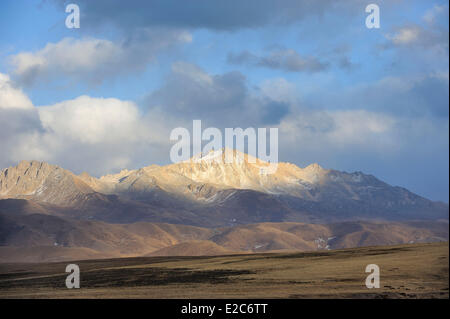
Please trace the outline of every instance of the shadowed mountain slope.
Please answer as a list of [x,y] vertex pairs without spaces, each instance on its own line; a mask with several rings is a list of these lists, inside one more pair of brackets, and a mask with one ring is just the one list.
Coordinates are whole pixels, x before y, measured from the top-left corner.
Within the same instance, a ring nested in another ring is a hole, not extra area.
[[10,202],[9,209],[0,206],[0,262],[33,262],[118,257],[128,257],[148,255],[214,255],[241,252],[260,252],[286,250],[305,251],[393,244],[442,241],[448,241],[448,223],[431,221],[401,222],[369,222],[359,221],[325,224],[283,223],[263,223],[217,228],[205,228],[174,224],[141,222],[124,224],[112,224],[94,220],[83,220],[43,213],[45,208],[24,200],[3,200]]

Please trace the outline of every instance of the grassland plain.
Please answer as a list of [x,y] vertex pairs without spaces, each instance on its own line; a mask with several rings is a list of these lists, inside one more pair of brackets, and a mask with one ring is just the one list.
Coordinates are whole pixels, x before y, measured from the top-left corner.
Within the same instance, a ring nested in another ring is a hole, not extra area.
[[[449,249],[448,242],[429,244],[415,244],[309,252],[241,254],[237,255],[178,257],[142,257],[77,261],[71,262],[79,265],[81,272],[81,289],[66,289],[64,280],[68,274],[64,272],[68,262],[42,263],[0,263],[0,298],[449,298]],[[369,264],[377,264],[380,268],[380,289],[368,289],[365,285],[365,267]]]

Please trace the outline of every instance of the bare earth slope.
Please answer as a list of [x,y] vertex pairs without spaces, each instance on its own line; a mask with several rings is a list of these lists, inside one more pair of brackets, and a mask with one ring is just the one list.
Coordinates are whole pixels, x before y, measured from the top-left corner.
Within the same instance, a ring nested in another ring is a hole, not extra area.
[[[325,224],[285,223],[261,223],[211,229],[177,224],[139,222],[126,224],[111,224],[94,220],[81,220],[68,217],[42,213],[34,213],[36,206],[20,199],[18,206],[24,206],[32,210],[2,210],[0,205],[0,262],[33,262],[112,257],[127,257],[149,255],[213,255],[237,252],[258,252],[288,250],[303,251],[336,249],[363,246],[442,241],[448,240],[448,223],[429,221],[405,222],[377,222],[359,221]],[[14,203],[18,200],[7,200]],[[42,210],[42,206],[37,207]]]

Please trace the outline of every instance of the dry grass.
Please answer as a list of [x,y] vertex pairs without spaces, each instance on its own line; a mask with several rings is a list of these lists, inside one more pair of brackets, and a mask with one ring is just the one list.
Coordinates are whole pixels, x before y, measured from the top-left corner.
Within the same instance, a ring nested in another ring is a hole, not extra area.
[[[0,264],[0,298],[7,298],[448,298],[449,278],[448,260],[449,248],[448,243],[443,243],[372,247],[303,253],[284,253],[197,257],[151,257],[80,261],[76,262],[81,268],[81,289],[65,289],[65,267],[67,263],[15,264]],[[367,289],[364,283],[367,275],[364,271],[367,264],[378,264],[381,270],[381,289]]]

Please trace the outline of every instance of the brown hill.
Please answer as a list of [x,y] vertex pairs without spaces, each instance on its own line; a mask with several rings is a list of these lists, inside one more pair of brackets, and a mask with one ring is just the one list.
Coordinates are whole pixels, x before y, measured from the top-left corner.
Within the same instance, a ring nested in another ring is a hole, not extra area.
[[[257,252],[287,250],[304,251],[408,243],[442,241],[448,240],[448,223],[444,222],[347,222],[327,224],[283,223],[263,223],[213,229],[174,224],[140,222],[127,224],[111,224],[94,220],[81,220],[49,214],[23,213],[19,210],[0,211],[0,262],[32,262],[117,257],[128,257],[148,255],[208,255],[227,254],[235,252]],[[35,207],[32,202],[12,200],[12,207]]]
[[102,253],[92,249],[80,247],[64,247],[42,246],[19,247],[11,246],[0,246],[0,261],[3,263],[10,263],[14,262],[27,263],[54,262],[70,260],[77,260],[100,259],[118,257],[114,254]]
[[405,243],[444,241],[448,240],[448,223],[442,222],[363,222],[345,222],[320,225],[316,224],[292,223],[266,223],[247,225],[224,229],[221,233],[215,235],[210,239],[220,245],[231,250],[255,252],[279,250],[299,250],[303,251],[311,250],[349,248],[353,247],[387,245]]

